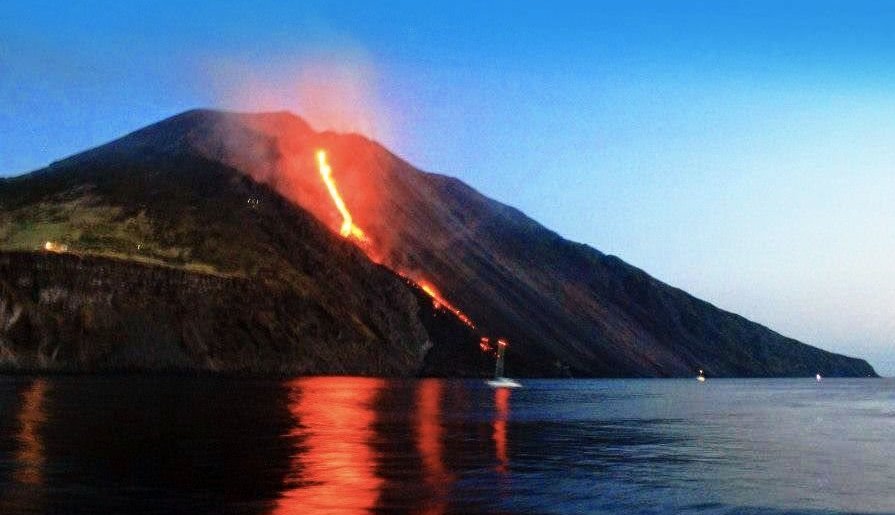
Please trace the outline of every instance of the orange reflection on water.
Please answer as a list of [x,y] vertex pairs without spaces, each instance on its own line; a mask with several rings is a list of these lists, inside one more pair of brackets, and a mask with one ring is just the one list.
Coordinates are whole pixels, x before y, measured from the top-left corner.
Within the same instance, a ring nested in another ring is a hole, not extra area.
[[363,513],[374,509],[384,482],[376,475],[377,455],[371,445],[374,437],[375,414],[371,405],[385,383],[376,379],[340,377],[321,377],[295,380],[291,384],[289,409],[297,423],[290,435],[299,439],[293,460],[290,483],[298,485],[282,494],[272,513],[277,514],[342,513]]
[[507,473],[509,462],[507,451],[507,422],[509,414],[509,400],[511,392],[509,388],[495,388],[495,405],[496,411],[495,418],[493,422],[493,437],[495,444],[495,449],[498,465],[497,470],[501,473]]
[[45,400],[49,385],[46,379],[40,378],[35,380],[25,391],[22,396],[22,405],[17,417],[19,428],[16,437],[19,446],[16,455],[17,469],[14,474],[15,481],[26,485],[41,486],[44,482],[44,467],[46,460],[46,454],[40,431],[47,419],[45,408]]
[[442,399],[443,386],[441,380],[435,379],[420,380],[417,396],[416,424],[417,428],[417,445],[423,464],[425,474],[424,481],[434,495],[433,502],[424,508],[423,513],[432,514],[444,513],[447,505],[447,496],[450,485],[453,480],[444,463],[443,430],[441,419]]

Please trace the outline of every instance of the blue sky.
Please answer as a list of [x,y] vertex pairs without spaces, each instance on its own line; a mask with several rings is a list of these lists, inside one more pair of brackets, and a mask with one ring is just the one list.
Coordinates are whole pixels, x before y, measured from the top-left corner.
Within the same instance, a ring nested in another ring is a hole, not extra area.
[[[0,5],[0,175],[17,175],[188,108],[289,109],[305,116],[317,127],[364,131],[423,169],[456,175],[488,195],[518,207],[565,236],[619,256],[667,282],[803,341],[838,352],[867,357],[883,374],[895,374],[895,202],[895,36],[895,2],[751,1],[657,2],[262,2],[42,2],[7,0]],[[307,93],[310,85],[335,85],[324,102]]]

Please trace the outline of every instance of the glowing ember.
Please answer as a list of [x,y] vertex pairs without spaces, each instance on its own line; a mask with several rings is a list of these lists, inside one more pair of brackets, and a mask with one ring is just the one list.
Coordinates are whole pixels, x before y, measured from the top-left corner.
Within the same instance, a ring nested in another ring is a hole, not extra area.
[[486,337],[482,337],[481,336],[479,345],[482,352],[490,352],[492,349],[490,341],[490,338]]
[[353,223],[352,217],[346,206],[346,205],[339,192],[335,182],[332,176],[332,170],[327,161],[327,155],[325,150],[318,150],[316,155],[320,174],[336,207],[342,216],[343,221],[340,229],[340,233],[343,237],[350,238],[354,238],[362,242],[368,241],[363,231]]

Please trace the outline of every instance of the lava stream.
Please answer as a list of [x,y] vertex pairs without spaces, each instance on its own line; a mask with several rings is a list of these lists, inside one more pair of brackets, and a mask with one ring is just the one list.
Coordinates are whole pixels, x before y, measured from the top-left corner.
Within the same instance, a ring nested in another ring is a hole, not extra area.
[[[352,216],[339,192],[338,188],[332,175],[332,169],[328,163],[326,151],[321,149],[316,151],[316,156],[319,172],[336,207],[343,219],[340,231],[341,236],[348,238],[353,238],[362,243],[366,243],[365,250],[369,253],[369,239],[359,227],[354,224]],[[403,277],[419,286],[424,292],[430,296],[436,309],[444,309],[452,313],[463,323],[473,329],[477,328],[474,322],[464,313],[444,298],[432,284],[424,280],[415,280],[403,273],[397,272]]]
[[458,319],[469,327],[474,329],[476,326],[468,316],[445,299],[432,284],[422,280],[416,281],[418,286],[433,299],[433,303],[436,308],[441,307],[453,313]]
[[346,205],[339,192],[335,182],[332,176],[332,170],[327,161],[327,155],[325,150],[318,150],[316,154],[319,172],[335,205],[342,217],[343,221],[340,230],[342,236],[347,238],[352,237],[363,242],[367,241],[367,238],[363,231],[353,223],[352,217],[346,206]]

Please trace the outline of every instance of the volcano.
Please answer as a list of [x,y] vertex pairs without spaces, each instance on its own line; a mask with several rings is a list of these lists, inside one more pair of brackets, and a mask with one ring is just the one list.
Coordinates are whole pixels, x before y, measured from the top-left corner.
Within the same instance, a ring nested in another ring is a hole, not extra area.
[[[508,339],[507,369],[512,375],[560,377],[687,377],[702,369],[713,376],[875,376],[866,361],[830,353],[783,336],[668,285],[616,257],[563,238],[513,208],[486,197],[455,178],[421,171],[362,135],[315,131],[299,117],[285,112],[255,115],[194,109],[34,172],[0,182],[0,298],[0,359],[7,368],[174,368],[296,373],[353,373],[387,375],[486,375],[493,361],[479,349],[480,336]],[[65,245],[66,253],[38,251],[44,245]],[[13,305],[30,319],[13,324]],[[139,353],[121,350],[139,345]]]

